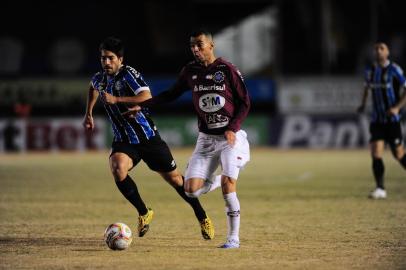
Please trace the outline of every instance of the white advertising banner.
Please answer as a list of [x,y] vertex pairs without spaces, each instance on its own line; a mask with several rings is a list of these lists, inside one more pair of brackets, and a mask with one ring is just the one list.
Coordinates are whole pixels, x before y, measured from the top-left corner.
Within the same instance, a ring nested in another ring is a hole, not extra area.
[[278,89],[278,104],[280,112],[284,114],[296,113],[319,114],[327,114],[336,113],[340,114],[355,113],[356,109],[360,105],[363,89],[363,82],[362,77],[294,77],[290,78],[285,78],[279,82]]

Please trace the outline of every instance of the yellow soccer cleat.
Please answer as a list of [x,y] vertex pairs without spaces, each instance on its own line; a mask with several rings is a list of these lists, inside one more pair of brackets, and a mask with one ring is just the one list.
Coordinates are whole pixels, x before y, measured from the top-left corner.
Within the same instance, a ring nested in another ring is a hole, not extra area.
[[149,225],[152,220],[154,212],[153,211],[151,208],[148,208],[148,212],[144,215],[138,217],[138,222],[139,220],[138,227],[138,233],[139,237],[143,237],[148,231],[149,229]]
[[203,238],[207,240],[210,240],[214,238],[214,227],[210,218],[208,217],[206,217],[206,218],[200,221],[201,231]]

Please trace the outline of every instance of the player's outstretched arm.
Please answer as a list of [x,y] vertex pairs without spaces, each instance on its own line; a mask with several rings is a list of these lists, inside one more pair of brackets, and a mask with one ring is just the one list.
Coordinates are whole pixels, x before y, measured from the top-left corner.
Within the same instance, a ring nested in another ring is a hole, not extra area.
[[87,103],[86,107],[86,111],[83,122],[83,125],[86,130],[93,130],[94,128],[94,122],[92,114],[95,104],[99,95],[98,91],[97,90],[93,88],[92,84],[90,84],[88,92]]
[[152,98],[151,92],[148,90],[143,90],[136,95],[134,96],[114,96],[106,92],[102,92],[101,94],[106,103],[111,104],[121,103],[125,103],[134,104],[135,105],[140,103],[151,98]]
[[182,94],[183,92],[179,90],[176,90],[176,88],[170,88],[169,90],[165,91],[154,97],[147,99],[144,101],[140,103],[135,104],[134,106],[129,108],[129,110],[121,114],[124,116],[129,117],[134,117],[138,111],[139,112],[142,108],[140,107],[152,107],[161,104],[169,102],[174,100]]

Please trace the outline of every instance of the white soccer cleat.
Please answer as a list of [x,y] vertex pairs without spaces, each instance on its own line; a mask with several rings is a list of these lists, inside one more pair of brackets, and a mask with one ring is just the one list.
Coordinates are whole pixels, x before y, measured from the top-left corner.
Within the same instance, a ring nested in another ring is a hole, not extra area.
[[239,248],[240,246],[239,241],[234,239],[227,239],[226,243],[222,244],[224,245],[219,246],[219,248],[230,249],[235,248]]
[[376,189],[372,191],[369,195],[369,198],[372,199],[385,199],[387,198],[387,194],[385,190],[380,188],[376,188]]

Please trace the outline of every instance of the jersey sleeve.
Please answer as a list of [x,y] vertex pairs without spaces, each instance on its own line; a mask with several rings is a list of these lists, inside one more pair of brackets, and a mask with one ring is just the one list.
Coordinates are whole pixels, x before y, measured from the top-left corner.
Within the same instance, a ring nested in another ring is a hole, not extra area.
[[148,91],[150,90],[148,85],[147,84],[144,80],[142,76],[139,72],[132,68],[127,68],[124,75],[124,79],[126,82],[130,90],[136,95],[142,91]]
[[395,77],[396,77],[400,84],[402,86],[406,87],[406,80],[404,76],[403,71],[400,66],[396,65],[398,64],[393,64],[393,68]]
[[101,91],[103,90],[101,89],[100,88],[100,84],[102,81],[102,74],[99,72],[97,72],[92,78],[90,82],[90,84],[94,90],[96,90],[100,92]]
[[231,82],[231,86],[233,93],[235,102],[234,107],[235,105],[235,111],[234,116],[231,120],[229,124],[228,129],[233,130],[231,131],[237,132],[241,127],[242,122],[244,121],[248,114],[251,105],[248,90],[244,82],[244,80],[239,70],[234,67],[230,67]]
[[150,107],[161,104],[170,102],[175,100],[176,99],[189,89],[187,81],[187,67],[184,67],[180,73],[175,83],[167,90],[150,99],[143,102],[139,105],[146,107]]

